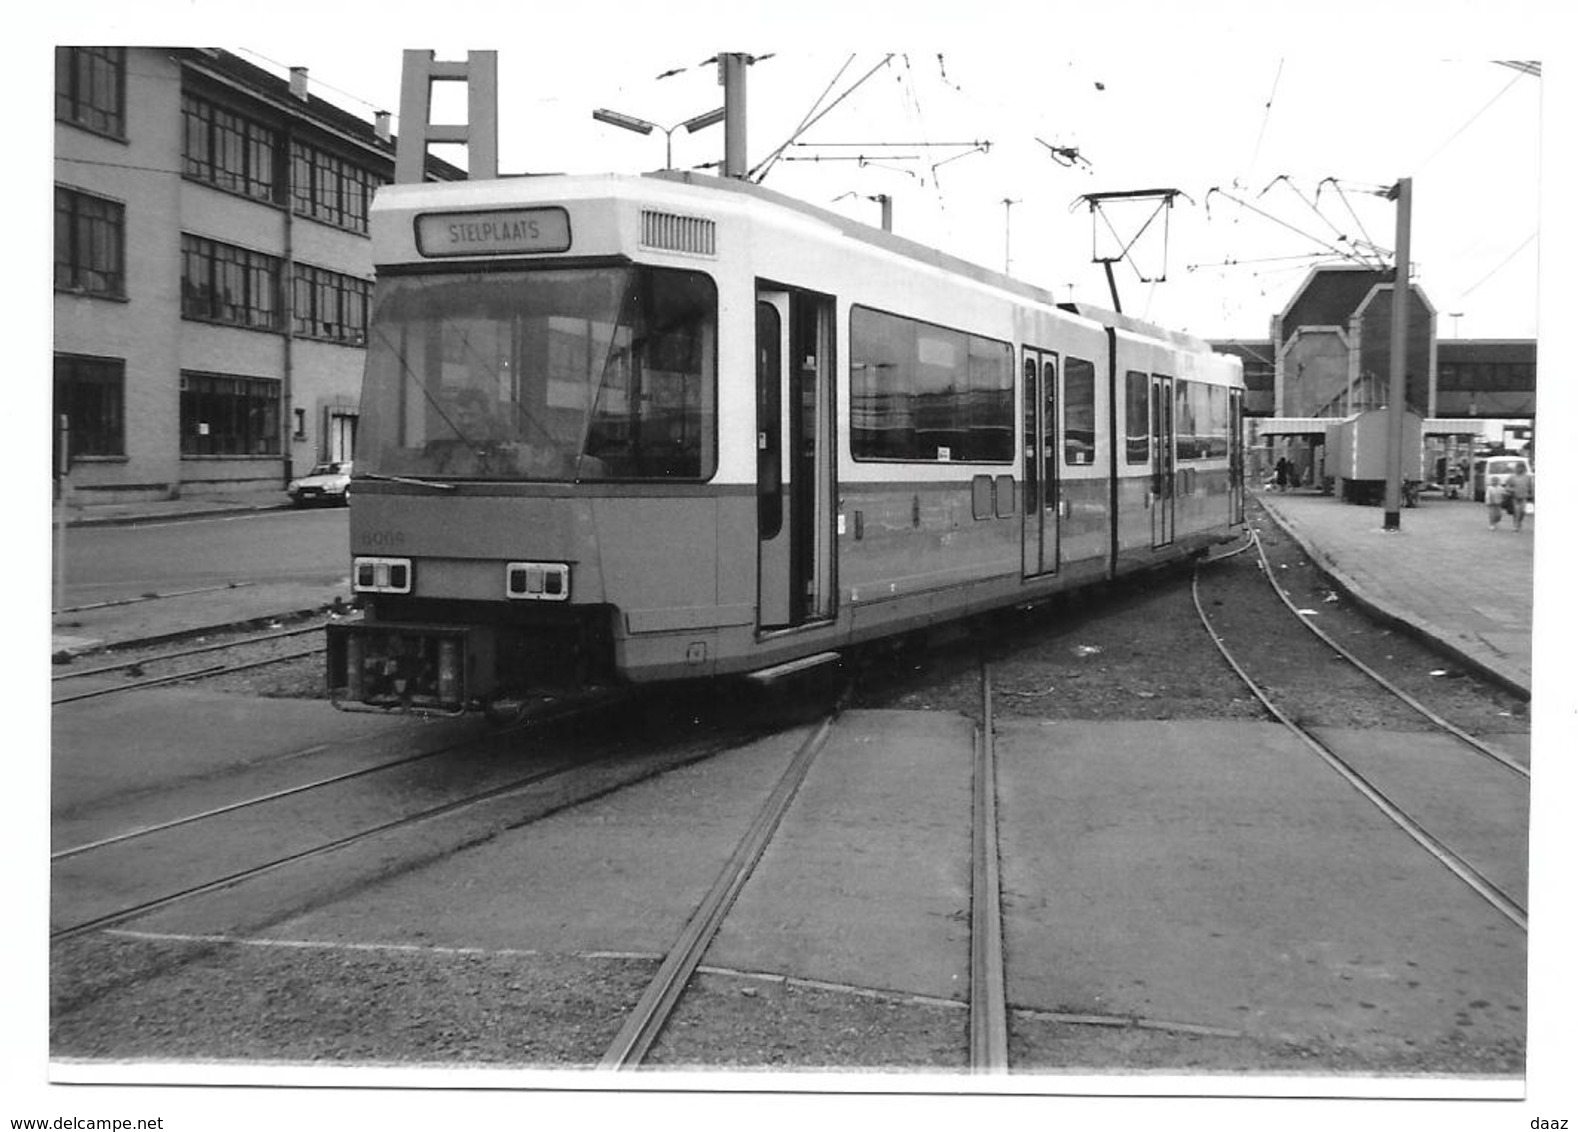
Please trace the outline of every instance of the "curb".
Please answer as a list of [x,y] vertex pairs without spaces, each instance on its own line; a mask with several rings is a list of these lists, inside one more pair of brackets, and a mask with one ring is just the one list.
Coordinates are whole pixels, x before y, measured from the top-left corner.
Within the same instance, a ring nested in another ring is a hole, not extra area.
[[1525,701],[1532,700],[1531,689],[1518,680],[1462,648],[1442,635],[1438,629],[1426,621],[1368,593],[1340,571],[1329,556],[1311,543],[1301,532],[1294,521],[1261,503],[1261,510],[1301,547],[1319,571],[1333,586],[1370,615],[1390,626],[1400,629],[1438,649],[1493,684]]

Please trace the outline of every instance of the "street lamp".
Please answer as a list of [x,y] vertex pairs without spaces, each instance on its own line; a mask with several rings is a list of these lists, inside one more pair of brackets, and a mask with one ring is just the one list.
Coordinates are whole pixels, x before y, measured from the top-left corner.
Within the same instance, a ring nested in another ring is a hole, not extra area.
[[1464,312],[1449,312],[1448,315],[1453,321],[1453,338],[1458,339],[1458,320],[1462,317]]
[[726,111],[723,106],[668,127],[626,114],[602,108],[594,110],[592,116],[596,120],[648,136],[655,128],[664,131],[666,139],[666,169],[672,169],[672,133],[683,126],[690,134],[724,120]]

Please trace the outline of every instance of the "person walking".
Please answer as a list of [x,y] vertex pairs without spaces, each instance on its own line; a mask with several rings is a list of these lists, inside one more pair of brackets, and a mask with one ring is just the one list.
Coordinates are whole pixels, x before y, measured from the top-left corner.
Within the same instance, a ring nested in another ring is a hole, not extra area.
[[1286,492],[1288,488],[1291,465],[1286,456],[1281,456],[1275,465],[1276,473],[1276,484],[1278,492]]
[[1521,532],[1523,522],[1532,493],[1532,479],[1527,470],[1527,465],[1520,463],[1503,483],[1502,489],[1507,495],[1515,532]]
[[1499,485],[1487,482],[1485,486],[1485,499],[1489,529],[1493,531],[1497,530],[1502,517],[1503,510],[1504,488]]

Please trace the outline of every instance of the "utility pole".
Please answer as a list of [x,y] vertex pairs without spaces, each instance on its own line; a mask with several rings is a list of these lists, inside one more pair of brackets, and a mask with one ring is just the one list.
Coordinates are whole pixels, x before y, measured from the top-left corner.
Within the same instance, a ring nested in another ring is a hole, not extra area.
[[66,607],[66,531],[69,520],[70,426],[69,415],[62,413],[57,418],[57,465],[56,469],[57,481],[54,599],[54,610],[59,611]]
[[1402,475],[1407,367],[1408,315],[1411,304],[1411,288],[1409,277],[1412,188],[1411,178],[1400,179],[1388,195],[1397,202],[1396,227],[1396,246],[1392,300],[1386,475],[1383,530],[1399,531],[1402,496]]
[[747,177],[746,70],[751,59],[744,53],[718,53],[719,83],[724,87],[725,115],[725,148],[723,176],[742,180]]
[[1009,274],[1011,265],[1011,206],[1021,202],[1017,199],[1003,198],[1002,202],[1005,208],[1005,234],[1004,275]]

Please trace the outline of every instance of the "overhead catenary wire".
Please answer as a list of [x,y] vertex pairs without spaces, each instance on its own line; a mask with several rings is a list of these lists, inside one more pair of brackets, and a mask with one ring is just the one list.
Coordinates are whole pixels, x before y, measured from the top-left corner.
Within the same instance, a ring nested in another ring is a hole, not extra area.
[[[1328,226],[1339,242],[1354,248],[1364,262],[1368,262],[1368,258],[1363,255],[1364,249],[1374,251],[1374,245],[1370,243],[1366,232],[1363,249],[1358,242],[1354,241],[1326,215],[1319,209],[1319,185],[1313,201],[1303,193],[1287,174],[1280,174],[1270,182],[1261,190],[1260,197],[1264,197],[1271,189],[1279,184],[1284,184],[1318,217]],[[1385,266],[1379,262],[1376,266]],[[1357,223],[1356,213],[1353,217]]]
[[1524,248],[1538,237],[1540,231],[1537,230],[1531,233],[1510,253],[1485,275],[1458,295],[1459,300],[1466,297],[1496,274],[1522,252]]
[[1351,262],[1365,263],[1356,253],[1345,250],[1319,238],[1308,232],[1245,201],[1241,200],[1219,187],[1214,187],[1205,194],[1205,206],[1209,216],[1209,201],[1212,194],[1221,194],[1233,203],[1285,228],[1323,248],[1329,253]]
[[880,69],[888,64],[894,56],[890,53],[822,110],[807,118],[797,130],[754,169],[747,174],[747,179],[759,184],[763,180],[766,174],[786,149],[796,141],[798,137],[848,97]]
[[[382,112],[386,110],[385,106],[372,102],[344,89],[324,81],[320,78],[314,76],[311,83],[316,87],[332,91],[375,112]],[[292,65],[282,63],[253,49],[241,47],[236,49],[240,53],[252,56],[289,73]]]
[[1415,165],[1413,171],[1415,175],[1449,147],[1514,86],[1526,77],[1528,73],[1520,69],[1510,81],[1506,84],[1432,151],[1429,155]]
[[1250,160],[1245,169],[1245,177],[1249,176],[1258,158],[1264,140],[1279,86],[1285,59],[1279,58],[1271,89],[1265,103],[1260,125]]

